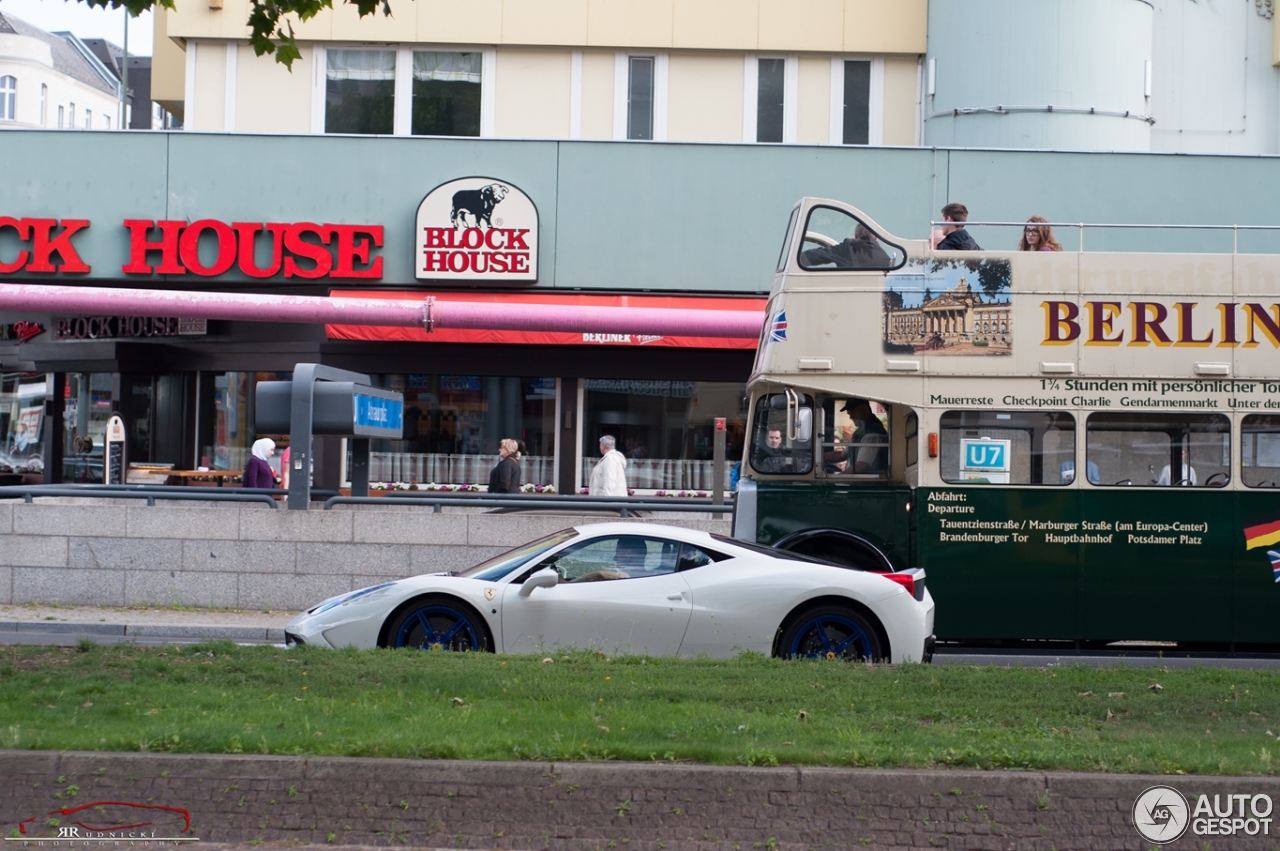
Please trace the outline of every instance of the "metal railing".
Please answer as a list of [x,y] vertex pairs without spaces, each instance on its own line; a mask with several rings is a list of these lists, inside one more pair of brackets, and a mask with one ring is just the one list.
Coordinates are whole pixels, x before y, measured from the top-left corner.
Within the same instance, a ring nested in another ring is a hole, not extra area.
[[482,493],[407,492],[399,491],[379,497],[335,496],[325,500],[323,510],[331,510],[333,506],[350,504],[382,506],[412,504],[432,506],[434,513],[441,513],[445,506],[533,510],[544,508],[590,511],[618,511],[621,517],[630,517],[633,513],[642,511],[689,512],[716,514],[727,514],[733,511],[732,505],[714,505],[711,499],[691,498],[625,497],[596,497],[567,495],[553,496],[542,494],[527,494],[494,496]]
[[1280,231],[1280,225],[1237,225],[1164,224],[1064,222],[1031,222],[975,221],[958,222],[950,221],[929,221],[930,230],[947,226],[974,227],[1001,227],[1020,228],[1032,227],[1069,228],[1077,231],[1079,243],[1077,252],[1084,252],[1084,231],[1088,229],[1111,230],[1161,230],[1228,231],[1232,232],[1232,254],[1238,253],[1239,236],[1240,232],[1257,232]]
[[115,499],[145,499],[148,506],[154,506],[156,500],[238,502],[260,503],[275,509],[277,500],[272,494],[283,498],[284,492],[278,490],[254,488],[235,489],[227,488],[187,488],[180,486],[163,486],[61,485],[14,485],[0,487],[0,499],[20,498],[29,505],[37,497],[57,497]]

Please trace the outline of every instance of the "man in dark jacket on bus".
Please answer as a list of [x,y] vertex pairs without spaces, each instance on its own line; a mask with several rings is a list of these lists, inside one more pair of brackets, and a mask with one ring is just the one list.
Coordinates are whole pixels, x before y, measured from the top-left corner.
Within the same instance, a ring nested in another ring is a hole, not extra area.
[[953,223],[942,226],[944,237],[938,244],[935,250],[944,251],[978,251],[982,249],[962,225],[967,221],[968,213],[967,208],[961,203],[950,203],[943,207],[941,211],[944,222]]

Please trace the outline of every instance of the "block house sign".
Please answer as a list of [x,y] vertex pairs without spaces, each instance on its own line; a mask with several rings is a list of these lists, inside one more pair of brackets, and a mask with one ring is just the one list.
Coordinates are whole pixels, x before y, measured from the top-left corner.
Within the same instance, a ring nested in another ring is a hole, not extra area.
[[421,280],[460,282],[491,282],[534,283],[538,275],[538,212],[531,199],[511,182],[489,177],[468,177],[447,182],[433,189],[422,201],[417,210],[415,246],[415,277]]

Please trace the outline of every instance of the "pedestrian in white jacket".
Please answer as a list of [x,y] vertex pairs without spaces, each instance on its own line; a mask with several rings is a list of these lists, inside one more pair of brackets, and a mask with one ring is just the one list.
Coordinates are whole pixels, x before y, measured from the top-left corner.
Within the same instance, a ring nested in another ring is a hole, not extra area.
[[625,474],[626,459],[616,448],[616,439],[610,435],[605,435],[600,438],[599,447],[602,457],[593,469],[588,490],[591,496],[628,496]]

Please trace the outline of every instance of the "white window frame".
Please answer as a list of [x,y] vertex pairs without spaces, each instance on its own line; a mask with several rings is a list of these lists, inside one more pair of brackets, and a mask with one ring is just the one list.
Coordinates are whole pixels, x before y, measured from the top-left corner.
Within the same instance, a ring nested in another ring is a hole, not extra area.
[[627,141],[627,122],[629,86],[629,61],[631,57],[653,57],[654,63],[653,129],[652,141],[666,141],[668,133],[668,105],[669,53],[661,51],[630,50],[616,52],[615,57],[613,119],[613,139]]
[[864,54],[835,55],[831,58],[829,137],[829,144],[843,146],[844,61],[870,61],[868,112],[868,146],[884,145],[884,57]]
[[583,53],[582,49],[571,50],[570,84],[569,139],[581,139],[582,102],[582,73]]
[[59,104],[57,108],[58,121],[57,125],[57,129],[64,129],[65,112],[65,108],[63,105]]
[[228,132],[234,132],[236,128],[236,97],[238,74],[237,64],[238,56],[238,43],[229,41],[226,45],[223,131]]
[[[494,81],[496,74],[496,49],[452,44],[425,44],[350,43],[332,45],[332,49],[371,50],[394,50],[396,55],[393,103],[393,136],[412,136],[412,57],[414,52],[481,53],[482,59],[480,138],[492,138],[494,134],[494,114],[495,100]],[[326,45],[314,45],[311,114],[311,134],[324,135],[327,86],[327,64]]]
[[12,75],[2,75],[0,80],[9,81],[7,86],[0,90],[0,120],[9,121],[16,121],[16,108],[17,78]]
[[795,144],[797,137],[798,113],[798,82],[799,56],[766,53],[746,54],[744,58],[743,142],[757,144],[758,118],[759,59],[784,59],[784,91],[783,144]]
[[[194,129],[196,102],[196,82],[195,84],[197,42],[189,39],[186,43],[184,95],[183,111],[184,117],[183,129]],[[122,99],[119,127],[126,128],[127,124],[123,121],[124,105]]]
[[48,85],[42,83],[41,86],[39,124],[42,127],[47,127],[48,113],[48,98],[49,94]]
[[86,108],[84,112],[85,116],[84,121],[84,130],[92,130],[92,110]]

